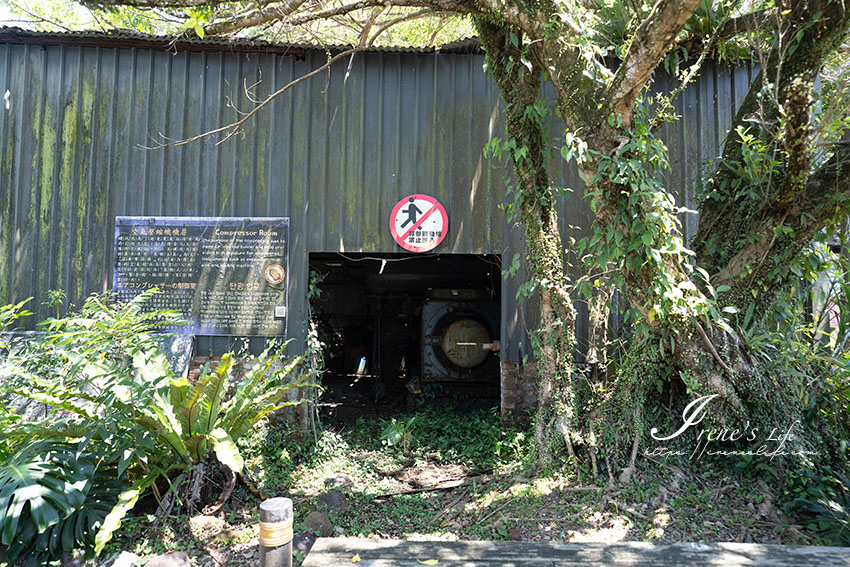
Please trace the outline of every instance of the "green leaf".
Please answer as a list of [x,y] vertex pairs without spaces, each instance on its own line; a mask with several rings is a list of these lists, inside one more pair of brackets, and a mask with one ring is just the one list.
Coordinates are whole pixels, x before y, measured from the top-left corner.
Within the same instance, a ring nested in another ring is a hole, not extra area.
[[219,461],[235,472],[239,472],[242,470],[244,463],[240,453],[232,438],[227,432],[220,428],[216,428],[210,432],[208,436],[212,443],[213,449]]
[[15,541],[21,523],[33,522],[39,534],[69,515],[84,503],[87,478],[76,463],[73,452],[62,446],[40,443],[18,452],[0,466],[0,537],[0,543],[7,546]]
[[159,475],[159,472],[152,472],[137,481],[127,490],[120,495],[117,503],[105,518],[100,528],[95,536],[95,553],[99,555],[106,543],[112,538],[112,534],[121,526],[121,521],[128,512],[134,507],[140,496],[148,486],[154,482]]
[[200,23],[196,23],[193,29],[200,39],[204,39],[205,35],[205,33],[204,29]]
[[169,383],[174,377],[167,359],[162,351],[158,349],[139,351],[133,356],[133,364],[143,382],[154,387],[159,387],[165,383]]
[[215,371],[216,378],[210,382],[209,388],[205,391],[205,395],[202,404],[204,410],[206,422],[204,431],[208,432],[212,430],[214,425],[218,420],[223,396],[226,392],[230,374],[233,364],[233,360],[231,352],[223,355]]
[[181,407],[182,403],[191,387],[191,385],[185,377],[180,377],[171,381],[170,386],[171,403],[178,408]]
[[[195,384],[186,391],[181,392],[182,400],[177,407],[177,415],[182,426],[183,431],[188,435],[192,435],[194,431],[193,427],[198,423],[198,417],[202,408],[200,404],[200,401],[206,387],[216,374],[212,373],[207,373],[201,375]],[[175,390],[172,390],[171,404],[175,404],[176,400],[174,396]]]
[[753,316],[755,307],[755,302],[751,302],[746,310],[743,325],[744,328],[748,328]]

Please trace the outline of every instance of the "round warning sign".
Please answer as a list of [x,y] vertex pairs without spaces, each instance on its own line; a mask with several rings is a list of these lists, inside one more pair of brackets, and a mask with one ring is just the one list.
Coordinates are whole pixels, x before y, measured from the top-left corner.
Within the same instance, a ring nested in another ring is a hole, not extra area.
[[445,208],[434,198],[426,195],[416,194],[404,198],[395,205],[390,216],[389,225],[392,236],[396,243],[406,250],[413,252],[425,252],[436,248],[445,238],[448,228],[448,218]]

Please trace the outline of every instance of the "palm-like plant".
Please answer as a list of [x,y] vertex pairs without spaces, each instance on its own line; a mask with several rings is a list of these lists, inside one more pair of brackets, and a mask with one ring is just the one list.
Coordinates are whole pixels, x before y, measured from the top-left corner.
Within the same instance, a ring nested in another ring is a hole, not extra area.
[[[79,313],[44,322],[45,334],[36,340],[11,344],[8,355],[0,363],[0,393],[21,396],[46,404],[52,410],[44,423],[25,423],[11,419],[5,421],[13,426],[0,433],[9,447],[22,447],[36,439],[55,447],[49,461],[34,459],[31,453],[20,451],[0,465],[0,517],[4,517],[2,543],[19,542],[21,550],[32,549],[38,537],[43,539],[53,527],[74,520],[75,545],[87,544],[99,552],[147,488],[155,488],[158,479],[168,478],[173,491],[183,479],[171,483],[171,476],[195,469],[212,456],[235,472],[242,470],[243,462],[235,441],[266,415],[302,400],[288,400],[290,391],[310,385],[303,355],[278,363],[284,346],[268,348],[241,380],[229,398],[235,363],[233,354],[224,354],[215,369],[203,368],[196,383],[174,374],[153,332],[165,324],[174,324],[174,314],[166,312],[143,313],[146,294],[125,305],[113,305],[98,296],[88,299]],[[109,500],[108,513],[96,515],[85,512],[86,495],[107,484],[127,489],[99,501],[98,513]],[[33,516],[35,530],[21,527],[25,512]],[[27,500],[32,495],[41,495],[39,500]],[[65,476],[57,476],[58,467]]]

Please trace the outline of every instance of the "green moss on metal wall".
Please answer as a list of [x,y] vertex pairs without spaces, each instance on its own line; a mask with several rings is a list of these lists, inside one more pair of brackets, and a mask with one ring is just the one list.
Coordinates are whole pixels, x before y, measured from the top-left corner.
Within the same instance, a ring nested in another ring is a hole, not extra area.
[[[14,201],[15,189],[12,181],[16,179],[16,173],[14,169],[14,150],[17,146],[15,113],[8,110],[0,110],[6,113],[3,134],[2,158],[0,158],[0,179],[7,180],[9,194],[9,198],[0,200],[0,250],[14,251],[14,242],[13,238],[15,225],[14,220]],[[7,252],[0,260],[0,304],[7,304],[12,302],[10,280],[12,276],[13,255]]]
[[233,190],[233,175],[227,175],[223,172],[221,177],[222,177],[220,184],[220,195],[217,215],[224,216],[231,216],[230,206]]
[[66,263],[70,263],[74,260],[68,256],[71,246],[69,229],[73,224],[73,217],[79,212],[71,207],[73,193],[76,189],[73,177],[78,139],[77,92],[72,90],[72,96],[63,109],[61,127],[62,131],[59,143],[60,158],[57,185],[58,211],[54,218],[54,225],[57,229],[58,237],[56,248],[58,257],[54,287],[62,287],[71,283],[64,281],[63,275],[66,269]]
[[97,271],[97,267],[103,266],[105,250],[103,234],[107,234],[108,221],[107,216],[109,199],[108,190],[108,179],[105,174],[101,176],[100,170],[108,170],[107,163],[111,160],[113,155],[111,149],[105,146],[107,127],[112,127],[109,111],[114,94],[105,89],[101,89],[97,101],[98,105],[97,110],[96,137],[99,143],[93,158],[94,159],[92,173],[93,224],[92,233],[97,238],[92,238],[92,265],[99,277],[93,289],[104,291],[101,287],[101,281],[108,279]]
[[33,158],[33,164],[38,172],[38,183],[34,186],[33,207],[37,207],[36,222],[35,226],[38,234],[36,250],[33,259],[40,256],[46,260],[36,272],[37,276],[37,284],[36,289],[40,291],[51,289],[50,273],[57,265],[61,266],[62,258],[54,256],[51,244],[51,236],[55,229],[51,213],[55,171],[55,150],[57,146],[57,133],[55,123],[55,111],[46,99],[41,115],[41,126],[39,150]]
[[258,121],[257,134],[256,169],[255,204],[255,210],[263,209],[268,201],[268,193],[267,184],[266,157],[268,149],[268,142],[271,136],[270,127],[272,121],[266,120]]
[[77,192],[76,213],[74,231],[73,271],[71,280],[68,284],[72,297],[78,301],[82,299],[85,294],[87,275],[85,271],[85,254],[88,242],[87,230],[88,196],[88,174],[89,160],[85,158],[90,154],[92,125],[92,115],[94,104],[94,91],[93,78],[89,69],[82,83],[81,104],[78,128],[76,135],[80,159],[76,160],[79,165],[76,184]]

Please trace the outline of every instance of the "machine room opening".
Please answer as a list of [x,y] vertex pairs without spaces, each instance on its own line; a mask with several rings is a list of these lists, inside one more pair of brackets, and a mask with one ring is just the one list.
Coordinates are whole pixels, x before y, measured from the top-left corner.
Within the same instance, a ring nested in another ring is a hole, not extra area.
[[312,253],[309,257],[311,281],[315,285],[311,297],[311,315],[323,345],[325,372],[321,379],[326,392],[322,396],[322,412],[331,419],[347,419],[366,413],[393,414],[429,404],[454,406],[458,408],[499,407],[499,355],[501,332],[501,263],[499,255],[438,254]]

